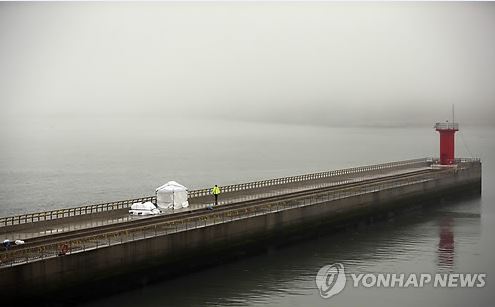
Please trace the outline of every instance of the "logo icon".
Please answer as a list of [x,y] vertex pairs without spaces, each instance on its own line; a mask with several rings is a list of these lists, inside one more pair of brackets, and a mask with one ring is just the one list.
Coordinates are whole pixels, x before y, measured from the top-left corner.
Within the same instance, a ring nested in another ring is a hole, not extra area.
[[323,266],[318,272],[316,276],[316,284],[319,290],[320,296],[324,298],[329,298],[339,293],[344,289],[346,282],[346,278],[344,269],[344,265],[340,263],[337,263],[329,265]]

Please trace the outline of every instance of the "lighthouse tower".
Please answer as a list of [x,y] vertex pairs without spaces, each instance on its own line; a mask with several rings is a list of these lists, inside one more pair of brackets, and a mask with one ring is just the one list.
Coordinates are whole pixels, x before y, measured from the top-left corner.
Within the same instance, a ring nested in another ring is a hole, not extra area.
[[447,121],[443,123],[436,123],[434,127],[440,134],[440,165],[455,165],[455,134],[458,130],[458,123],[452,122],[450,123]]

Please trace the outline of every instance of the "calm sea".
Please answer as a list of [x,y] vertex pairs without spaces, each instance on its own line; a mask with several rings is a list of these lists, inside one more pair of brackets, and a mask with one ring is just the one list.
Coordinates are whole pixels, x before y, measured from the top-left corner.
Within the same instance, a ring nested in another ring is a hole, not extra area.
[[[8,127],[0,132],[0,216],[75,206],[92,202],[102,202],[151,195],[156,187],[170,180],[174,180],[192,189],[227,184],[398,160],[437,155],[438,136],[432,128],[338,128],[217,121],[116,120],[94,119],[35,123],[19,127]],[[287,306],[456,306],[493,306],[495,302],[495,203],[495,165],[495,128],[462,127],[457,139],[457,156],[477,156],[483,159],[483,190],[481,198],[460,200],[427,210],[419,210],[391,220],[337,234],[329,234],[311,240],[162,282],[140,289],[92,301],[87,306],[185,306],[192,305],[211,306],[264,305]],[[314,279],[320,267],[336,262],[344,263],[347,273],[402,272],[430,273],[435,272],[482,272],[488,275],[486,287],[477,289],[408,288],[404,289],[348,287],[335,297],[324,299],[319,296]],[[451,242],[446,249],[445,240]]]

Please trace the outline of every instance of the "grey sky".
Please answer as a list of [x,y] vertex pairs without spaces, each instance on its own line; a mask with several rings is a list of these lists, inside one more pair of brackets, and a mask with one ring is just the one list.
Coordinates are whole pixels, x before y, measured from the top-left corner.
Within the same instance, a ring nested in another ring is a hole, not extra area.
[[495,115],[495,3],[166,3],[0,3],[0,120],[11,125],[25,124],[31,118],[54,120],[61,117],[94,118],[142,117],[162,118],[170,114],[185,117],[210,117],[332,125],[356,124],[373,125],[421,125],[448,118],[452,102],[456,105],[458,118],[465,124],[494,124]]

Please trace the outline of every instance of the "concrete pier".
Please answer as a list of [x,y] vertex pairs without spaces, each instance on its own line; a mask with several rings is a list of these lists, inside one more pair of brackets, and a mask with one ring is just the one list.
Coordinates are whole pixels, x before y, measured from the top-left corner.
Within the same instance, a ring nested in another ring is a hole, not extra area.
[[[128,276],[133,276],[128,282],[146,283],[151,279],[176,274],[191,268],[208,264],[211,259],[220,258],[224,255],[233,255],[267,244],[307,234],[309,229],[317,228],[323,225],[339,225],[370,216],[377,216],[448,196],[468,191],[481,192],[481,164],[479,160],[462,159],[453,167],[431,167],[436,161],[431,159],[418,159],[409,161],[395,162],[387,167],[373,166],[307,175],[291,177],[279,181],[269,180],[258,183],[250,183],[252,187],[237,185],[226,189],[222,205],[210,211],[203,207],[212,200],[207,190],[192,191],[191,209],[144,219],[131,219],[125,215],[127,208],[118,208],[93,214],[83,214],[54,219],[23,223],[19,221],[2,227],[1,234],[26,238],[26,244],[0,253],[0,291],[7,293],[20,293],[28,300],[58,293],[69,293],[68,289],[97,284],[99,288],[113,289],[112,281]],[[44,230],[54,225],[62,229],[57,233]],[[108,221],[100,224],[94,221]]]
[[[222,193],[218,203],[222,206],[249,200],[255,200],[307,190],[327,187],[376,178],[382,178],[393,175],[428,169],[430,164],[424,158],[376,165],[366,166],[329,172],[267,180],[257,182],[238,184],[222,188]],[[132,216],[128,214],[128,209],[133,202],[151,201],[156,204],[156,196],[146,197],[118,202],[57,210],[49,212],[28,214],[14,217],[0,218],[0,237],[2,241],[6,239],[14,240],[18,239],[25,240],[36,237],[66,232],[142,219],[151,217]],[[189,199],[190,208],[175,210],[166,210],[163,214],[173,214],[181,212],[206,208],[215,202],[207,189],[191,191]]]

